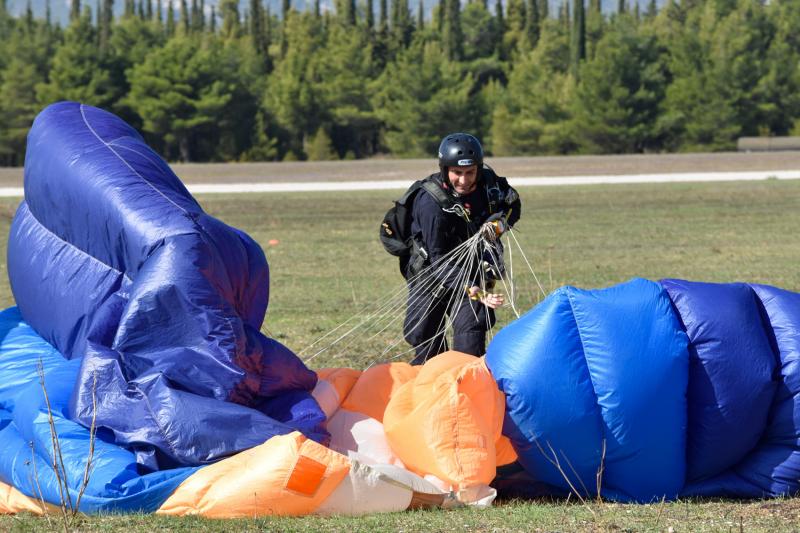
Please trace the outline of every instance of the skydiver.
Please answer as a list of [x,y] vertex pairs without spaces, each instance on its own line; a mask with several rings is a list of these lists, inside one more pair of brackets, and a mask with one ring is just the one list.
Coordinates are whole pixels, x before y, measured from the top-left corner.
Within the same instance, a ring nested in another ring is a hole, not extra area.
[[[485,354],[486,333],[495,323],[494,310],[505,303],[505,295],[492,292],[493,282],[481,284],[481,280],[496,279],[502,275],[502,246],[498,237],[520,219],[521,205],[518,193],[506,181],[483,163],[484,155],[480,141],[470,134],[454,133],[442,138],[438,152],[439,171],[422,180],[433,184],[420,187],[421,191],[412,197],[413,203],[410,209],[413,244],[409,255],[401,258],[400,269],[408,281],[409,295],[404,326],[405,340],[414,347],[415,357],[411,364],[418,365],[448,349],[445,316],[449,317],[454,328],[452,349],[476,356]],[[478,232],[484,236],[493,257],[480,257],[469,271],[464,273],[465,263],[457,264],[454,258],[441,259]]]

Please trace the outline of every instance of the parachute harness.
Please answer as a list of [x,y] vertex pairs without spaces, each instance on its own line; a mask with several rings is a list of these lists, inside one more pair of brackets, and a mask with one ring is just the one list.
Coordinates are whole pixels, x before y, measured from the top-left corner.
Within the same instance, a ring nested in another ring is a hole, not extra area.
[[[393,329],[402,329],[406,307],[427,301],[427,305],[410,329],[415,330],[431,312],[433,307],[444,295],[448,295],[446,310],[436,330],[440,331],[444,325],[446,330],[452,333],[452,318],[458,311],[464,298],[469,298],[468,293],[456,290],[448,291],[441,283],[440,279],[455,279],[454,287],[465,287],[466,291],[474,284],[470,274],[478,272],[478,284],[483,292],[496,281],[502,284],[503,290],[508,296],[505,306],[510,307],[516,318],[520,316],[516,303],[518,295],[514,281],[514,270],[512,246],[508,246],[508,267],[502,275],[494,276],[481,263],[492,265],[502,265],[502,248],[493,245],[480,231],[409,279],[394,291],[363,309],[316,340],[299,352],[300,357],[307,363],[324,353],[334,353],[334,358],[346,354],[355,341],[371,341]],[[369,365],[395,360],[413,353],[415,348],[397,347],[405,341],[401,334],[392,338]],[[547,295],[512,228],[504,233],[509,235],[510,241],[518,250],[543,296]],[[492,335],[487,312],[486,317],[487,340],[491,341]],[[441,338],[437,335],[422,342],[421,346],[427,346]],[[478,321],[479,319],[472,306],[467,306]]]

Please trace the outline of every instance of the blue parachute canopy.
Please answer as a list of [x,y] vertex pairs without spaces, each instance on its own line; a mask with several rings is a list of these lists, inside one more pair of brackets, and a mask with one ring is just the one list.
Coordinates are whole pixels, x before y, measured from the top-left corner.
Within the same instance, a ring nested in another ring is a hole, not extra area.
[[[0,441],[2,445],[0,456],[0,480],[37,500],[52,502],[70,501],[77,507],[81,491],[79,508],[83,512],[153,512],[197,467],[184,467],[143,474],[139,472],[135,454],[112,443],[114,436],[100,430],[94,443],[94,453],[90,455],[90,433],[88,429],[66,418],[65,413],[80,366],[79,359],[67,360],[25,323],[16,307],[0,312]],[[64,463],[57,476],[53,468],[53,451],[50,416],[51,414]],[[70,496],[61,498],[58,476],[66,482]],[[88,459],[91,455],[92,465],[87,485],[82,487]],[[44,376],[44,389],[39,378]]]
[[[25,197],[13,221],[8,246],[9,279],[20,312],[30,326],[67,358],[81,360],[66,416],[87,426],[92,418],[119,443],[135,450],[139,464],[149,469],[207,463],[297,429],[318,440],[325,441],[324,415],[310,394],[317,377],[289,349],[259,333],[268,302],[268,267],[262,250],[249,236],[205,214],[172,171],[129,125],[108,112],[76,103],[62,102],[47,107],[36,119],[29,134],[25,166]],[[93,394],[102,400],[93,408]]]
[[800,294],[759,285],[699,283],[668,279],[659,284],[644,280],[633,281],[603,290],[559,289],[533,310],[499,332],[487,350],[487,364],[508,400],[504,432],[509,436],[528,475],[555,494],[575,492],[588,496],[598,494],[620,501],[650,501],[687,495],[754,497],[795,495],[800,488]]

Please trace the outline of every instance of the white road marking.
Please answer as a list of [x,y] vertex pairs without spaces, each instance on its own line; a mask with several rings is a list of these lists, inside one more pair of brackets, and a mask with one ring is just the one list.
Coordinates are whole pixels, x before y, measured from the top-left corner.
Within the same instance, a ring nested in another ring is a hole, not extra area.
[[[614,175],[578,176],[510,177],[509,181],[515,187],[544,186],[564,186],[610,184],[664,183],[693,182],[752,181],[773,179],[784,180],[800,179],[800,170],[780,171],[714,172]],[[407,188],[414,180],[385,180],[381,181],[298,182],[256,183],[204,184],[187,184],[188,190],[193,194],[244,193],[308,192],[331,191],[401,190]],[[22,197],[24,193],[22,187],[0,187],[0,197]]]

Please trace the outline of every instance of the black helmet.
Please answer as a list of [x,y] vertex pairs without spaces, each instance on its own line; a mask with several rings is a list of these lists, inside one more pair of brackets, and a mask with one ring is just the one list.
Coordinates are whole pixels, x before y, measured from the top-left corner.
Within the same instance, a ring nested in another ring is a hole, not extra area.
[[480,168],[483,163],[483,150],[479,141],[473,135],[462,133],[455,133],[445,136],[440,144],[438,151],[438,157],[439,165],[442,170],[446,167],[457,166],[468,166],[475,165]]

